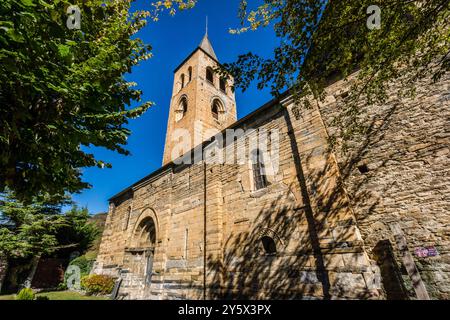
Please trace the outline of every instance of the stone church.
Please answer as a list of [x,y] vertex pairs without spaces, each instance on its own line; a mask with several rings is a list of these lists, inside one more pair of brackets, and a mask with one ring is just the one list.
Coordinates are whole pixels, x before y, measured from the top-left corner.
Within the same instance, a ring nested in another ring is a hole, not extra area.
[[[287,94],[268,102],[238,121],[232,79],[224,80],[216,72],[219,61],[206,34],[199,46],[175,69],[165,148],[162,167],[111,198],[105,230],[93,273],[110,275],[121,279],[119,298],[130,299],[450,299],[450,99],[448,74],[431,86],[428,81],[419,85],[414,99],[398,98],[396,83],[390,86],[391,95],[387,104],[368,109],[365,115],[368,131],[351,141],[345,153],[339,146],[332,150],[328,139],[338,131],[333,122],[350,89],[350,81],[337,80],[328,84],[325,101],[312,103],[312,107],[304,108]],[[225,153],[234,157],[244,149],[246,158],[241,161],[208,161],[207,153],[213,158]],[[266,150],[260,150],[251,143],[251,136],[266,133]],[[226,136],[220,148],[209,150],[225,132],[240,133]],[[181,139],[188,148],[179,148]],[[193,158],[192,162],[179,160]]]

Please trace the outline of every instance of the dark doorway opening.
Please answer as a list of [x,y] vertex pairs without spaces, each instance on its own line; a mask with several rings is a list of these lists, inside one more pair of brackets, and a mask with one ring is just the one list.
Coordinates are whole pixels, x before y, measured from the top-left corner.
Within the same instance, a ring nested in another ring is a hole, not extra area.
[[388,300],[409,300],[408,292],[404,284],[400,268],[396,262],[392,246],[389,240],[381,240],[376,245],[373,250],[374,257],[380,269],[382,280],[383,287]]

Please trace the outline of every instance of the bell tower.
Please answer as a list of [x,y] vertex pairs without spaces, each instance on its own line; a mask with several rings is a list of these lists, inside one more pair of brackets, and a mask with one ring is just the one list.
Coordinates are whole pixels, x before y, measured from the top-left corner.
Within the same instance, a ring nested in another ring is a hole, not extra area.
[[[233,79],[221,79],[218,74],[214,71],[220,64],[209,39],[207,31],[200,44],[174,71],[174,83],[169,113],[165,147],[163,161],[163,165],[169,163],[214,135],[214,131],[218,132],[226,128],[237,120],[235,95],[232,89]],[[180,148],[181,142],[186,146],[181,152]]]

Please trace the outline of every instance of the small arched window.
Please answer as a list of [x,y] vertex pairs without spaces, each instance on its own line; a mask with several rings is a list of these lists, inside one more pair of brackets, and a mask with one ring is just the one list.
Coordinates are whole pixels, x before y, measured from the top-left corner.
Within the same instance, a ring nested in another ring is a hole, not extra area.
[[185,84],[185,76],[183,73],[180,78],[181,85],[181,89],[184,88]]
[[252,153],[252,163],[254,186],[255,190],[263,189],[263,188],[267,187],[267,181],[265,173],[264,162],[263,156],[260,150],[258,149]]
[[221,116],[224,114],[225,110],[222,103],[219,99],[218,100],[217,98],[213,100],[211,107],[211,112],[212,116],[215,120],[219,121],[221,120]]
[[188,70],[188,80],[189,82],[192,81],[192,67],[189,67]]
[[188,107],[188,102],[186,97],[183,97],[180,101],[179,105],[176,111],[175,120],[177,122],[181,120],[185,115],[187,113]]
[[265,254],[270,255],[274,255],[277,253],[276,244],[273,238],[272,238],[268,236],[263,236],[261,239],[261,241]]
[[206,70],[206,78],[210,83],[214,84],[214,73],[211,67],[208,67]]
[[219,110],[218,105],[215,101],[215,104],[214,102],[212,108],[211,112],[212,110],[212,115],[214,119],[218,120],[219,118]]
[[221,91],[226,92],[226,83],[225,79],[222,79],[221,77],[220,82],[220,87]]

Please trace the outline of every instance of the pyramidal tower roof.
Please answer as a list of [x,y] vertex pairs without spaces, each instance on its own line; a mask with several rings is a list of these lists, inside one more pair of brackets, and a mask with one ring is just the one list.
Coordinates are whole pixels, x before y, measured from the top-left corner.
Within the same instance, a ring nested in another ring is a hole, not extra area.
[[216,60],[217,64],[219,61],[216,55],[208,36],[208,25],[206,22],[206,31],[204,36],[201,42],[198,47],[196,47],[194,51],[173,71],[176,72],[191,58],[193,54],[199,50],[203,51],[211,57]]
[[218,59],[215,53],[211,43],[208,37],[208,33],[206,32],[199,46],[199,47],[216,60],[218,61]]

